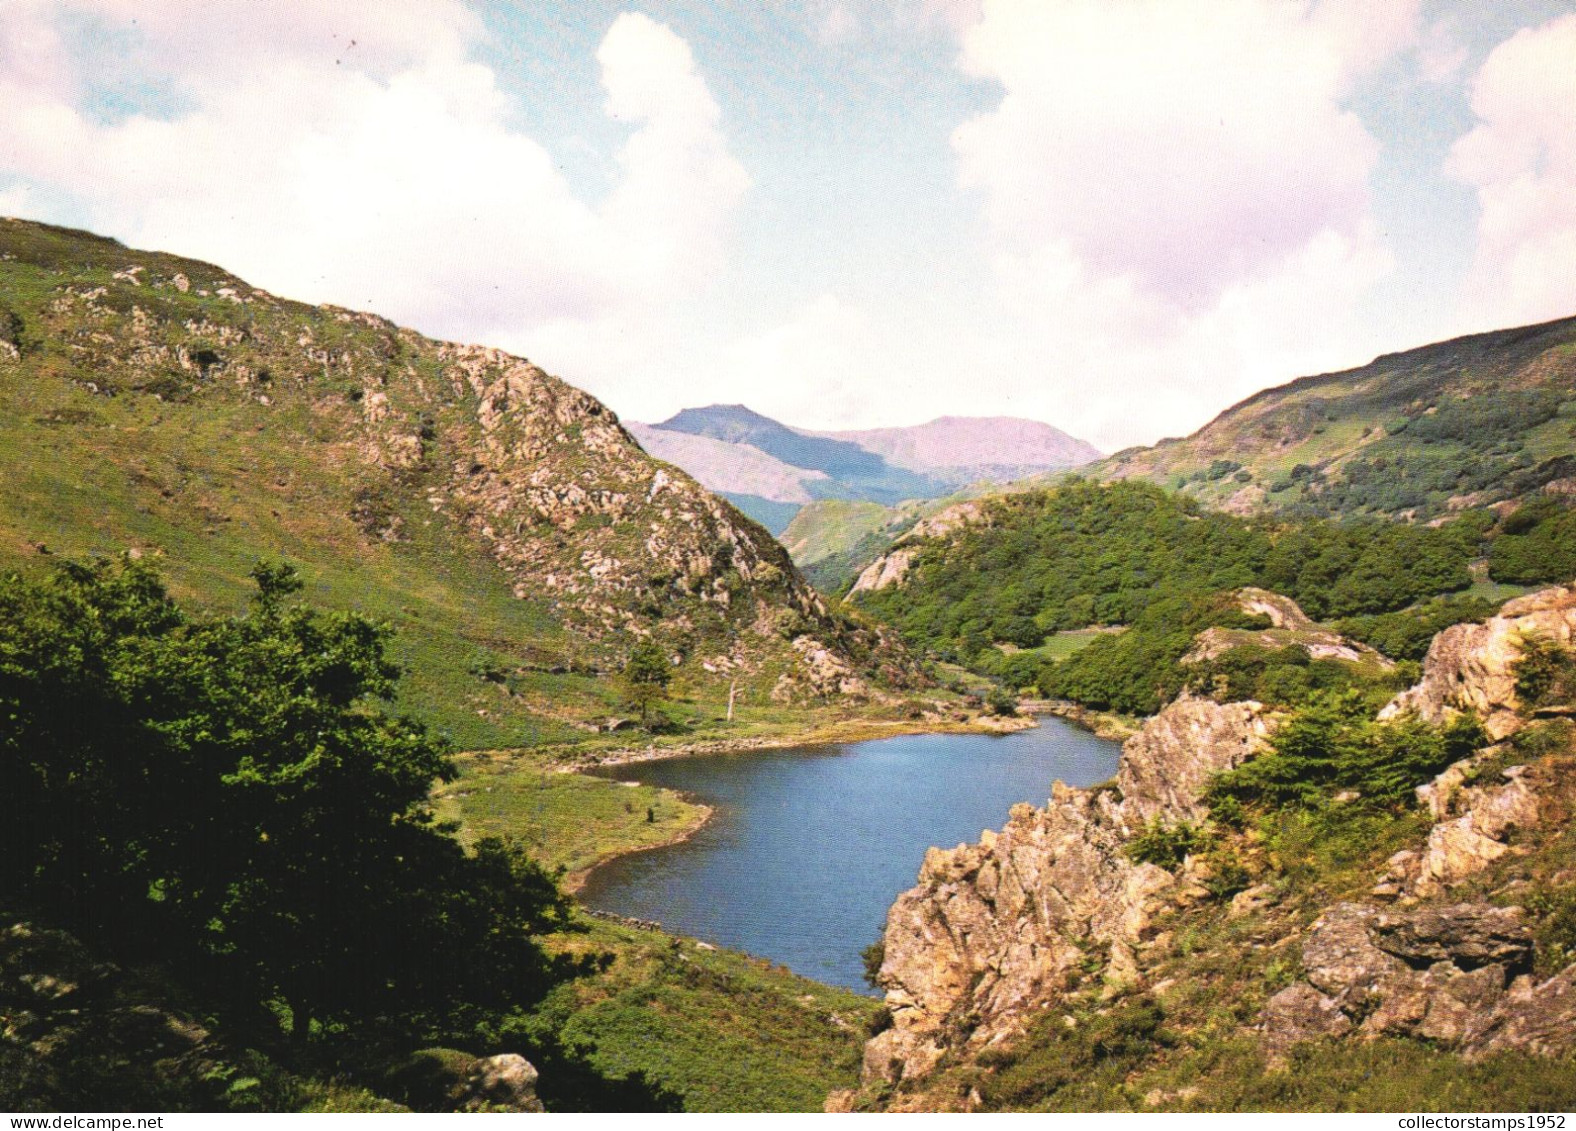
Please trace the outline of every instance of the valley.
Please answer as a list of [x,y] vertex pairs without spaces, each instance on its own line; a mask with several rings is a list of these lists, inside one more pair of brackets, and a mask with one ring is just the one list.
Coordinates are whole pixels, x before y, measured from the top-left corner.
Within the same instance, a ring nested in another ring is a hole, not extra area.
[[[1108,457],[1050,427],[1000,417],[850,433],[798,431],[737,405],[686,410],[658,425],[635,425],[522,357],[423,337],[372,315],[278,299],[215,267],[64,229],[0,219],[0,671],[5,787],[28,817],[8,829],[0,1001],[19,1018],[0,1046],[0,1085],[39,1103],[238,1110],[486,1107],[481,1083],[526,1057],[541,1077],[507,1103],[570,1110],[1154,1110],[1371,1107],[1550,1108],[1574,1102],[1570,828],[1576,511],[1570,509],[1576,319],[1475,336],[1259,393],[1189,438]],[[139,1016],[182,1034],[179,1054],[159,1056]],[[1027,703],[1124,739],[1122,748],[1061,721],[1022,717]],[[1329,959],[1332,947],[1360,955],[1358,975]]]

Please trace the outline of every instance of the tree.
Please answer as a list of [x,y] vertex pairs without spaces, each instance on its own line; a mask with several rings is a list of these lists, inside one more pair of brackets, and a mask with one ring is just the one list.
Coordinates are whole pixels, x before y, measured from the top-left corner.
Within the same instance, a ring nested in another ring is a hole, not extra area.
[[666,698],[666,689],[672,678],[672,669],[663,650],[655,641],[642,640],[633,647],[622,674],[626,696],[631,704],[639,709],[642,726],[647,725],[651,707]]
[[151,568],[127,561],[65,566],[40,579],[0,577],[0,787],[16,820],[0,825],[0,890],[52,912],[91,937],[147,940],[150,953],[208,975],[236,1007],[254,1012],[270,1000],[287,1002],[298,1037],[317,1019],[356,1023],[427,1023],[464,1005],[526,999],[546,988],[549,964],[532,937],[568,914],[554,880],[512,846],[486,841],[469,853],[434,824],[426,802],[431,784],[454,773],[444,750],[417,722],[383,712],[401,673],[387,655],[388,630],[352,613],[325,613],[292,601],[301,584],[289,567],[258,566],[258,594],[242,617],[187,617],[173,604]]

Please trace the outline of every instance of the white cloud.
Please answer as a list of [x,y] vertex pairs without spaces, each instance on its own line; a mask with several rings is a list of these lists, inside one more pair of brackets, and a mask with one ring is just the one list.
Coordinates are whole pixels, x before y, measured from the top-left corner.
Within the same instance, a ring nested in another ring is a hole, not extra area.
[[1339,99],[1353,65],[1340,50],[1355,39],[1348,4],[1325,21],[1281,0],[1212,0],[1208,4],[1158,0],[1003,1],[987,5],[984,20],[968,35],[963,61],[972,72],[1001,81],[1007,94],[996,109],[959,127],[954,139],[965,183],[984,188],[992,221],[1013,241],[1056,239],[1100,274],[1130,274],[1182,305],[1205,306],[1228,283],[1301,247],[1326,229],[1353,230],[1363,217],[1377,144]]
[[[32,44],[31,70],[0,72],[0,175],[74,197],[92,225],[137,245],[175,250],[216,261],[255,283],[291,296],[370,308],[435,333],[471,338],[530,337],[533,326],[570,322],[603,323],[682,295],[705,280],[722,255],[728,217],[749,182],[722,138],[718,110],[684,42],[668,28],[641,15],[619,16],[598,50],[609,113],[634,127],[620,157],[623,178],[603,203],[579,199],[543,146],[509,125],[509,102],[490,69],[468,59],[481,31],[475,15],[454,0],[261,3],[239,0],[195,6],[175,0],[70,0],[72,15],[99,30],[72,43],[58,31],[59,8],[33,4],[0,10],[0,45]],[[85,70],[118,36],[134,71],[116,78],[157,82],[184,101],[180,112],[103,122],[81,94]]]
[[1524,29],[1494,49],[1476,76],[1470,105],[1480,122],[1452,147],[1446,171],[1476,188],[1481,211],[1476,256],[1466,295],[1468,317],[1482,328],[1576,315],[1576,16],[1567,16],[1533,29]]
[[953,137],[963,183],[983,192],[1005,304],[1016,313],[1016,334],[998,346],[1002,364],[1032,375],[1048,417],[1109,446],[1196,426],[1231,399],[1312,368],[1356,361],[1369,346],[1349,325],[1352,308],[1391,264],[1369,217],[1369,182],[1379,145],[1345,103],[1356,81],[1417,38],[1416,0],[1379,6],[1348,0],[986,0],[981,21],[965,35],[962,64],[971,74],[999,81],[1005,92],[996,108],[959,126]]
[[1417,45],[1417,62],[1419,75],[1426,81],[1437,85],[1456,81],[1471,55],[1463,39],[1463,31],[1457,19],[1450,15],[1430,23],[1422,34]]

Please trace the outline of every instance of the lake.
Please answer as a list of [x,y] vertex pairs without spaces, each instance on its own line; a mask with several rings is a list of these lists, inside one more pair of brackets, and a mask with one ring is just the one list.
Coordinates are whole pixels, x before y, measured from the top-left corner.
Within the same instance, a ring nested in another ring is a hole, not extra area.
[[688,842],[616,859],[592,872],[580,898],[594,909],[661,922],[667,929],[770,959],[813,979],[866,991],[860,951],[878,938],[891,902],[914,884],[927,847],[977,841],[983,828],[1000,829],[1014,803],[1046,804],[1053,779],[1085,787],[1114,776],[1120,746],[1056,719],[1046,719],[1033,729],[1005,735],[963,734],[914,735],[856,743],[681,758],[603,768],[600,776],[645,782],[692,793],[717,809],[715,817]]

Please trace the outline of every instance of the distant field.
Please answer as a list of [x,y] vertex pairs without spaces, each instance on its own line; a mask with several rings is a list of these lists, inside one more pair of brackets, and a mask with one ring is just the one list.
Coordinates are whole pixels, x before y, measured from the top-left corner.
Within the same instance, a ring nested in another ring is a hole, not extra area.
[[1502,603],[1545,587],[1536,585],[1520,585],[1497,583],[1485,579],[1477,581],[1464,593],[1469,596]]
[[1061,631],[1047,637],[1045,643],[1038,648],[1017,650],[1016,654],[1028,653],[1048,662],[1060,662],[1079,652],[1101,636],[1117,635],[1127,630],[1124,626],[1110,627],[1094,627]]

